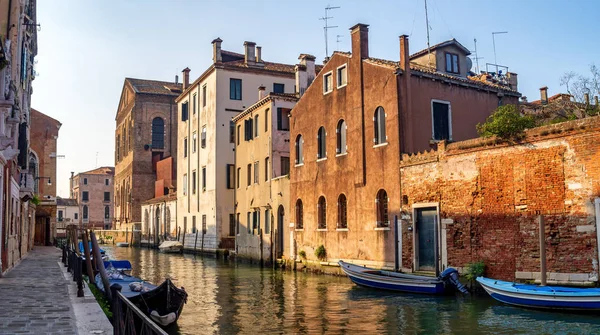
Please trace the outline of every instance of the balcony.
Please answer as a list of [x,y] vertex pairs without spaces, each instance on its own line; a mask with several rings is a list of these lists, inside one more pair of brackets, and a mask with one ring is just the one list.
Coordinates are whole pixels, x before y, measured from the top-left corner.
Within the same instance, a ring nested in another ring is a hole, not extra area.
[[20,198],[24,200],[22,201],[27,201],[33,197],[34,185],[34,178],[32,174],[28,171],[25,171],[20,173]]

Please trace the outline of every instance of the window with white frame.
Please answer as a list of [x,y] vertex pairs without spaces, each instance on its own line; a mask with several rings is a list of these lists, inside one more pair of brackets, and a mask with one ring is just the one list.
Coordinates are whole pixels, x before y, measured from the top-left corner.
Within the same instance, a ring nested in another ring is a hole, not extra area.
[[448,140],[452,140],[451,117],[451,107],[449,102],[445,101],[436,100],[432,100],[432,139],[436,141]]
[[329,73],[324,74],[323,79],[323,93],[325,94],[331,92],[333,89],[333,77],[332,72],[327,72]]
[[294,154],[296,155],[295,160],[295,164],[298,165],[303,164],[303,143],[304,143],[302,135],[299,134],[296,139],[295,144],[296,153]]
[[339,88],[343,87],[347,85],[347,65],[345,64],[337,68],[337,87]]
[[186,194],[187,196],[188,184],[187,174],[184,174],[183,177],[183,193],[184,197]]
[[206,148],[206,143],[207,131],[206,126],[203,126],[201,132],[201,148]]
[[345,122],[342,118],[338,123],[336,130],[337,143],[336,144],[336,154],[344,154],[347,152],[346,135],[346,131],[347,127]]
[[321,159],[326,158],[326,134],[325,127],[321,126],[318,131],[317,138],[318,142],[318,146],[317,159]]
[[192,151],[194,154],[197,150],[197,133],[195,132],[193,132],[192,141]]
[[375,145],[386,143],[387,139],[386,134],[386,129],[385,120],[386,116],[383,107],[377,107],[374,116],[374,141]]

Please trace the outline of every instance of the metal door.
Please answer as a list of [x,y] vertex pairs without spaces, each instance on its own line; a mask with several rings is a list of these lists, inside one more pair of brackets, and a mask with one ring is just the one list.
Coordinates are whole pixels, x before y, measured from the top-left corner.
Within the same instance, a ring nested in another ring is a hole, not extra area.
[[437,247],[436,249],[437,240],[436,236],[437,236],[436,228],[437,214],[436,208],[420,208],[416,209],[416,223],[417,245],[417,269],[423,271],[436,271]]

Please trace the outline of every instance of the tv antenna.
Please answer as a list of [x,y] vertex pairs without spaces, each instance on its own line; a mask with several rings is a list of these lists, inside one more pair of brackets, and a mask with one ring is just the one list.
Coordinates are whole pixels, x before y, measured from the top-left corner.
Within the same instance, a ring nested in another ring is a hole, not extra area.
[[339,26],[329,26],[328,23],[328,19],[332,19],[333,17],[328,16],[329,11],[334,9],[338,9],[342,7],[339,6],[333,7],[329,5],[328,4],[325,8],[325,16],[318,19],[324,21],[324,25],[323,30],[324,28],[325,43],[326,53],[325,57],[327,58],[329,56],[328,49],[328,29],[332,28],[336,28]]
[[475,54],[476,68],[476,74],[479,75],[480,73],[479,63],[479,59],[484,59],[484,57],[480,57],[478,56],[477,47],[477,40],[478,39],[474,38],[474,44],[475,48],[474,50]]
[[339,52],[340,49],[339,48],[340,37],[343,37],[343,35],[336,35],[336,48]]
[[430,33],[430,28],[429,24],[428,17],[427,0],[424,0],[425,10],[426,23],[427,33],[427,40],[428,60],[428,66],[431,67],[431,60],[430,41],[430,36],[429,31]]

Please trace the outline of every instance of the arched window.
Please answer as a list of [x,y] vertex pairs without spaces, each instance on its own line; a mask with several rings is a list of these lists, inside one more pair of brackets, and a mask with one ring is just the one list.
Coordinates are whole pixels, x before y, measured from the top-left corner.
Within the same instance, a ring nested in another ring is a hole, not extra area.
[[318,229],[327,229],[326,218],[326,201],[324,196],[320,196],[318,202]]
[[347,228],[347,202],[346,197],[344,194],[340,194],[338,198],[338,228],[345,229]]
[[382,107],[378,107],[375,112],[374,119],[374,141],[376,145],[386,143],[387,139],[386,140],[385,117],[385,112]]
[[296,156],[295,160],[295,164],[303,164],[303,139],[302,135],[298,135],[295,142]]
[[154,233],[158,235],[159,233],[160,235],[160,210],[158,206],[156,208],[155,216],[154,229]]
[[157,149],[164,149],[164,134],[165,136],[164,127],[164,121],[161,117],[157,117],[152,120],[152,148]]
[[298,199],[296,203],[295,209],[296,211],[296,229],[303,229],[303,205],[301,199]]
[[389,227],[388,208],[388,199],[387,194],[385,190],[382,189],[378,191],[376,200],[377,214],[377,224],[376,222],[378,228],[385,227]]
[[150,226],[149,223],[149,214],[148,209],[145,209],[144,218],[144,223],[146,235],[149,235]]
[[106,219],[110,219],[110,208],[109,206],[105,206],[104,211],[104,218]]
[[85,205],[83,207],[83,212],[82,216],[84,220],[87,220],[88,218],[88,207],[89,206]]
[[346,140],[346,124],[344,120],[343,119],[338,122],[338,124],[336,130],[337,143],[336,148],[336,154],[345,154],[347,149]]
[[165,211],[165,219],[164,230],[165,236],[169,236],[171,232],[170,229],[171,218],[170,209],[168,206]]
[[324,127],[320,127],[318,131],[317,139],[318,141],[318,146],[317,159],[325,158],[326,156],[326,134],[325,129]]

